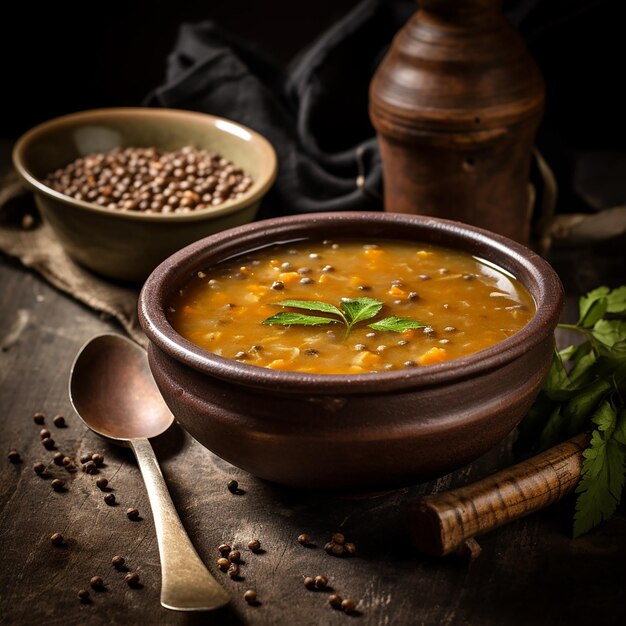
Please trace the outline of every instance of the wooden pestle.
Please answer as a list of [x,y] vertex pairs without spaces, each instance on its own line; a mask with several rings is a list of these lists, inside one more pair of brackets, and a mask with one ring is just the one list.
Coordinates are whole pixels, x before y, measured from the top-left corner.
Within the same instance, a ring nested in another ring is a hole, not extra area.
[[589,434],[583,433],[516,465],[496,473],[477,482],[460,488],[423,497],[412,507],[410,515],[410,531],[412,544],[422,552],[435,556],[442,556],[460,549],[467,540],[490,531],[511,521],[532,513],[558,501],[573,490],[579,481],[583,460],[582,453],[589,441]]

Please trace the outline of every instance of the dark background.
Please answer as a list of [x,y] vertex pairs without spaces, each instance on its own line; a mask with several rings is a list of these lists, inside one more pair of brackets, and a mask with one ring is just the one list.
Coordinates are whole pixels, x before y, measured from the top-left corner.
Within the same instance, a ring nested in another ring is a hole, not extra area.
[[[3,92],[0,137],[15,138],[32,125],[58,115],[92,107],[140,104],[145,95],[164,80],[165,63],[181,22],[211,19],[264,51],[283,67],[302,49],[357,4],[357,0],[288,1],[284,0],[129,0],[103,3],[74,2],[40,3],[14,2],[10,16],[0,20],[0,56],[3,60]],[[547,108],[538,139],[539,147],[557,172],[563,191],[578,150],[620,150],[626,143],[624,80],[624,8],[618,0],[509,0],[503,3],[512,20],[518,25],[547,82]]]

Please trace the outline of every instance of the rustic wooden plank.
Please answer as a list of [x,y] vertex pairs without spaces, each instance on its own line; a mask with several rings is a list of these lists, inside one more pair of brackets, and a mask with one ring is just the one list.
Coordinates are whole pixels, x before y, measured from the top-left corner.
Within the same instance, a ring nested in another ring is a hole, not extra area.
[[[158,603],[160,570],[152,520],[139,472],[129,451],[103,443],[72,414],[66,390],[71,361],[84,340],[116,327],[59,293],[9,259],[0,260],[1,295],[0,339],[9,334],[21,310],[28,320],[15,342],[0,354],[0,430],[3,450],[0,462],[0,622],[4,624],[256,624],[342,625],[348,617],[327,606],[327,592],[308,592],[302,585],[302,575],[324,573],[337,593],[358,600],[358,622],[368,626],[392,624],[438,624],[463,625],[621,623],[616,593],[625,586],[626,518],[623,511],[603,527],[575,541],[570,538],[571,501],[499,529],[481,539],[482,555],[471,567],[451,557],[438,560],[419,555],[409,546],[407,507],[420,494],[464,484],[511,463],[510,439],[471,465],[429,484],[369,497],[349,497],[290,490],[253,478],[211,454],[178,429],[159,439],[155,445],[176,506],[200,555],[234,597],[230,607],[214,614],[187,615],[162,609]],[[72,475],[52,464],[50,472],[68,480],[68,492],[55,494],[47,481],[33,474],[32,463],[52,457],[38,442],[38,429],[31,417],[36,410],[67,415],[68,428],[59,430],[46,421],[60,449],[76,456],[87,450],[102,451],[107,459],[101,474],[109,478],[120,505],[106,506],[92,476],[78,472]],[[244,550],[243,582],[234,582],[215,568],[216,546],[225,540]],[[358,545],[358,557],[339,559],[326,555],[322,548],[330,533],[340,530]],[[130,590],[109,563],[114,553],[125,556],[130,567],[140,572],[143,588]],[[75,594],[94,575],[102,575],[108,590],[92,593],[92,604],[81,605]],[[257,588],[261,605],[249,608],[241,596],[247,587]],[[237,497],[225,489],[228,479],[236,477],[246,494]],[[133,523],[124,517],[125,506],[137,506],[144,519]],[[248,539],[260,538],[264,552],[255,556],[245,549]],[[57,530],[67,538],[67,547],[52,547],[48,537]],[[295,537],[307,531],[314,540],[315,548],[300,547]],[[14,466],[5,454],[12,447],[18,448],[25,462]]]

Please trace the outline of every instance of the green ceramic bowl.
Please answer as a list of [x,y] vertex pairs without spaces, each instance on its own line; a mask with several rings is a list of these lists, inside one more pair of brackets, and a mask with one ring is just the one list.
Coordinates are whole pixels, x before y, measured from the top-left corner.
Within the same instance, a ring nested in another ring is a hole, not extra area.
[[[138,108],[112,108],[81,112],[54,119],[31,129],[18,140],[13,152],[13,163],[26,184],[34,190],[37,206],[70,256],[84,266],[107,277],[129,281],[142,281],[162,261],[174,252],[192,242],[219,231],[253,221],[261,199],[271,186],[276,176],[277,166],[276,155],[270,143],[259,134],[241,125],[222,118],[181,110]],[[116,147],[155,147],[162,150],[176,150],[186,145],[217,152],[243,169],[255,182],[241,197],[218,206],[183,214],[150,214],[112,210],[88,202],[77,200],[53,190],[42,182],[49,173],[68,164],[77,158],[95,152],[104,152]]]

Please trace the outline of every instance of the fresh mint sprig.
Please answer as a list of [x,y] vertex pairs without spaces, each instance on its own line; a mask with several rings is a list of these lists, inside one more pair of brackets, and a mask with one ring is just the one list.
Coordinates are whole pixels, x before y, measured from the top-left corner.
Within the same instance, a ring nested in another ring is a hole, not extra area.
[[626,471],[626,286],[611,290],[607,287],[598,287],[579,300],[580,317],[576,324],[560,324],[559,328],[580,333],[584,338],[583,342],[556,352],[550,370],[538,397],[521,424],[516,448],[524,453],[541,451],[564,439],[589,429],[592,433],[590,443],[585,451],[581,479],[576,490],[578,494],[573,529],[574,537],[583,534],[613,514],[621,499]]
[[[312,326],[333,323],[343,324],[346,328],[345,339],[349,336],[352,329],[357,323],[374,318],[380,311],[385,303],[371,298],[364,297],[362,298],[342,298],[341,302],[339,307],[322,301],[284,300],[272,304],[276,306],[299,309],[330,314],[337,317],[330,317],[311,315],[292,312],[280,312],[266,319],[262,323],[268,325],[281,325],[285,326],[298,325]],[[414,319],[391,316],[368,325],[372,330],[402,332],[407,329],[422,328],[427,325]]]

